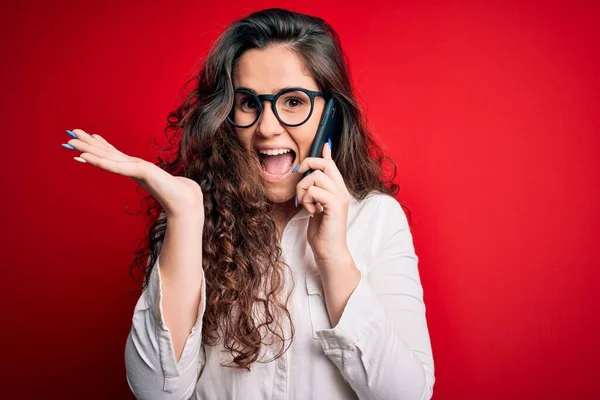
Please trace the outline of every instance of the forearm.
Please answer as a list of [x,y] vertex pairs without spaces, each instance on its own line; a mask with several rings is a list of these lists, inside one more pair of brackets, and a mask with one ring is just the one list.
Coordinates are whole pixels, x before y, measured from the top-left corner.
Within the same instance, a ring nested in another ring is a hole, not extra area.
[[351,255],[349,252],[342,252],[342,255],[336,260],[329,261],[326,266],[324,263],[318,262],[319,267],[324,290],[326,306],[331,324],[335,328],[340,319],[348,300],[359,282],[361,277],[360,272],[357,268]]
[[[325,353],[340,370],[346,380],[360,399],[368,399],[427,400],[431,398],[434,379],[430,347],[427,339],[420,344],[409,344],[410,337],[425,329],[417,315],[407,316],[405,326],[398,326],[389,318],[388,313],[377,298],[366,280],[362,280],[357,286],[351,296],[340,320],[334,328],[321,330],[317,332]],[[406,314],[416,314],[412,309]]]
[[[376,218],[384,218],[388,229],[383,230],[379,240],[360,244],[374,246],[372,257],[363,256],[350,262],[346,251],[342,252],[344,258],[335,257],[334,262],[318,264],[333,328],[316,330],[324,352],[340,371],[345,380],[350,384],[359,399],[427,400],[431,398],[435,381],[432,351],[425,314],[425,307],[418,269],[418,258],[415,252],[408,221],[399,203],[389,196],[382,196],[377,204],[380,213]],[[357,268],[361,273],[355,274]]]
[[165,324],[170,329],[176,360],[177,362],[181,357],[186,339],[197,320],[203,282],[202,257],[202,247],[203,219],[192,215],[185,218],[167,218],[167,226],[160,254],[160,274],[162,282],[162,304]]

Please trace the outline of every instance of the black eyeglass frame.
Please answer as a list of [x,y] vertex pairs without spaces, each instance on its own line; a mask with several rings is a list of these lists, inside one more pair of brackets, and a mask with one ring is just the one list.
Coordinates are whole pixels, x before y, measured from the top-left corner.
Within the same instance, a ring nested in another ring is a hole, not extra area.
[[[271,102],[271,108],[274,114],[280,123],[288,127],[297,127],[307,122],[312,115],[314,108],[314,99],[318,96],[323,97],[326,101],[329,96],[325,93],[320,91],[313,91],[299,87],[293,87],[284,89],[275,94],[257,94],[245,88],[239,88],[234,90],[234,97],[236,93],[245,93],[254,97],[258,106],[258,113],[256,119],[251,124],[245,125],[239,125],[234,122],[231,117],[233,110],[234,104],[231,111],[227,117],[227,120],[234,126],[240,128],[247,128],[253,126],[258,120],[262,114],[263,110],[262,101],[267,100]],[[283,121],[278,114],[276,106],[278,98],[284,94],[293,91],[300,91],[306,94],[310,98],[311,106],[310,111],[305,120],[297,124],[288,124]]]

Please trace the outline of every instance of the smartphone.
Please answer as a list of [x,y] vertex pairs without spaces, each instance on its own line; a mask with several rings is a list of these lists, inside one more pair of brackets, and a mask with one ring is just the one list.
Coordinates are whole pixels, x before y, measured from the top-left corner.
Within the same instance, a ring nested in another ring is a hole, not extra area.
[[[340,119],[337,104],[334,97],[330,97],[326,102],[317,131],[310,150],[308,157],[322,157],[322,149],[326,142],[331,138],[332,140],[332,146],[335,147],[339,134],[340,126],[339,128]],[[304,178],[314,171],[310,169],[303,174]]]

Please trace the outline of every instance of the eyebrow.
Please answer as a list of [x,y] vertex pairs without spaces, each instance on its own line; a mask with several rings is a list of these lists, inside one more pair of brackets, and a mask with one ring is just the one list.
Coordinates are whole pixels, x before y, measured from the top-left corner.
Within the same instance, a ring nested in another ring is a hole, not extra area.
[[[305,87],[301,86],[295,85],[297,86],[287,86],[273,91],[274,93],[272,94],[275,94],[283,90],[285,90],[293,88],[303,88]],[[238,87],[233,89],[242,89],[247,90],[255,94],[258,94],[255,90],[250,88],[245,87],[241,86],[243,87]]]

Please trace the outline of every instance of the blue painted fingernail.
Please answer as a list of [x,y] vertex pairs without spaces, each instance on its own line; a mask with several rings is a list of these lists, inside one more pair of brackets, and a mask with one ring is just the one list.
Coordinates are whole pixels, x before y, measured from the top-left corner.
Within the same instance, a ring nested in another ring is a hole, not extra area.
[[298,199],[296,195],[295,197],[295,206],[297,209],[298,205]]
[[332,148],[332,141],[330,137],[328,140],[328,143],[331,150]]
[[72,137],[74,138],[78,138],[77,137],[72,131],[68,130],[66,130],[66,133]]
[[74,147],[68,144],[62,144],[62,146],[66,148],[71,150],[75,150]]
[[299,169],[300,165],[299,163],[292,171],[292,173],[294,173]]

